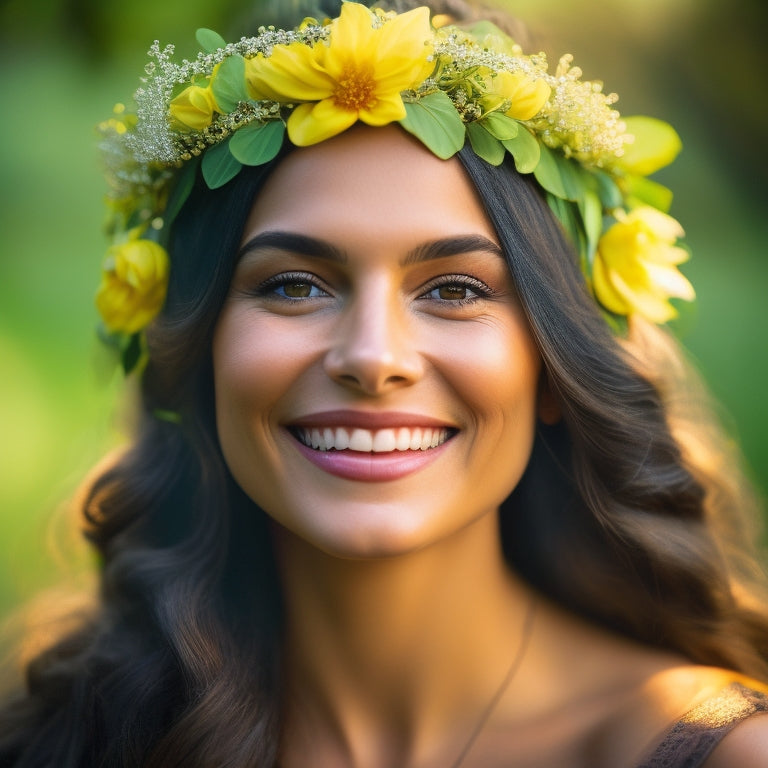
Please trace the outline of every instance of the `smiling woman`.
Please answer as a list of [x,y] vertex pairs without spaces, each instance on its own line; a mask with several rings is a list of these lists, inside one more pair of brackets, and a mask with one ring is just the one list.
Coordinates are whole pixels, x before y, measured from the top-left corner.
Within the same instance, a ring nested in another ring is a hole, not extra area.
[[[141,415],[132,447],[92,483],[83,506],[88,537],[101,558],[101,598],[90,619],[31,662],[25,689],[0,712],[0,766],[248,767],[591,768],[764,765],[768,750],[768,616],[762,579],[740,525],[746,509],[717,443],[710,445],[680,409],[672,374],[683,365],[669,335],[646,321],[668,319],[693,291],[680,271],[679,225],[663,211],[666,192],[645,177],[677,142],[669,126],[637,117],[637,147],[628,152],[626,127],[595,84],[584,83],[565,57],[556,78],[487,21],[447,27],[424,8],[395,16],[346,2],[338,19],[289,31],[267,29],[232,46],[203,30],[207,54],[178,66],[159,48],[135,116],[120,114],[105,126],[117,242],[107,258],[100,299],[111,342],[140,381]],[[344,77],[368,62],[373,77],[400,76],[379,125],[375,91],[352,105]],[[316,90],[293,92],[307,67]],[[396,30],[409,37],[401,53]]]

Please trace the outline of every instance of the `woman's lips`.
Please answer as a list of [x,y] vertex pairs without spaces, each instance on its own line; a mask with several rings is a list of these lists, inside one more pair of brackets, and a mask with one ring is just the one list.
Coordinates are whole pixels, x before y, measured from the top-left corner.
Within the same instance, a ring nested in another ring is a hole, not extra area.
[[346,479],[367,482],[381,482],[395,480],[422,469],[436,459],[457,432],[455,428],[432,418],[410,414],[335,411],[311,415],[288,427],[301,454],[317,467],[332,475]]

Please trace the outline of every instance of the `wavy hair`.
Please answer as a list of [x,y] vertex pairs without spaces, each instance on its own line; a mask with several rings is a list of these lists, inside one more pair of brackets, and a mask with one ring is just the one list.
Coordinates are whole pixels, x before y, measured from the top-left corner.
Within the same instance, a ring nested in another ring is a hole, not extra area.
[[[176,222],[171,245],[173,264],[166,308],[149,333],[150,360],[141,378],[140,413],[134,445],[91,485],[83,507],[87,537],[101,558],[100,607],[89,621],[32,661],[27,670],[27,692],[7,704],[0,716],[0,766],[76,768],[105,765],[129,768],[246,768],[274,766],[280,746],[281,599],[265,516],[235,484],[220,453],[214,420],[211,349],[213,331],[231,279],[245,219],[269,169],[248,169],[220,190],[210,191],[200,180]],[[695,662],[724,666],[766,678],[768,617],[750,576],[757,572],[743,567],[730,556],[748,549],[718,522],[742,508],[724,467],[708,464],[696,431],[674,405],[674,389],[651,358],[660,341],[641,327],[625,342],[613,337],[588,294],[573,251],[536,186],[509,164],[494,169],[465,149],[459,156],[495,227],[544,363],[544,373],[564,415],[559,425],[539,427],[532,456],[521,482],[500,510],[502,541],[509,565],[545,595],[598,624],[652,646],[680,652]],[[162,411],[178,412],[180,425],[155,416]]]

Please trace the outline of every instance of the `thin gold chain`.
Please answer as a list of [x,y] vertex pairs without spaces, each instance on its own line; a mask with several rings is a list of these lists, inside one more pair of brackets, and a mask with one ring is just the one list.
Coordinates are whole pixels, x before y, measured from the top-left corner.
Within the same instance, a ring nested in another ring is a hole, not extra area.
[[485,708],[462,750],[450,768],[459,768],[470,751],[502,697],[509,687],[519,670],[526,655],[530,642],[535,614],[536,600],[532,598],[523,624],[521,639],[518,647],[500,685]]

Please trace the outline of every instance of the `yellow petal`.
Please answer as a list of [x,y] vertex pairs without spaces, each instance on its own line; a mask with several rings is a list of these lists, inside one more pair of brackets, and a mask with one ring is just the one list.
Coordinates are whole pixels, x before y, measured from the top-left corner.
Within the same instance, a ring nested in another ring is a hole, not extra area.
[[695,292],[692,285],[688,280],[679,270],[674,267],[646,263],[646,268],[650,279],[655,289],[659,290],[670,297],[674,297],[690,301],[695,300]]
[[403,119],[406,115],[406,110],[403,101],[399,94],[392,95],[383,95],[378,97],[373,108],[369,109],[365,108],[360,109],[358,113],[360,121],[372,126],[383,126]]
[[265,57],[260,55],[246,60],[246,80],[250,95],[256,99],[269,99],[281,102],[302,101],[314,101],[326,98],[332,94],[335,86],[334,80],[317,65],[315,50],[302,43],[294,43],[289,45],[279,45],[274,47],[271,56]]
[[394,57],[390,59],[376,61],[374,68],[374,76],[380,89],[400,93],[406,90],[414,90],[434,72],[434,63],[424,58]]
[[684,230],[678,221],[669,215],[650,206],[638,206],[628,213],[625,220],[632,222],[637,221],[641,222],[655,233],[658,237],[671,242],[684,236]]
[[342,78],[350,69],[371,70],[374,78],[383,90],[395,90],[399,92],[418,85],[431,74],[435,64],[427,60],[432,52],[432,31],[429,24],[429,10],[425,7],[395,16],[377,28],[373,28],[373,16],[367,8],[357,3],[344,3],[340,17],[333,23],[329,43],[318,55],[318,59],[329,74],[338,79]]
[[331,22],[328,45],[324,54],[329,55],[333,51],[333,58],[344,60],[354,56],[361,51],[366,51],[369,58],[375,47],[373,43],[375,17],[368,8],[358,3],[346,2],[342,4],[339,16]]
[[429,19],[429,9],[425,7],[420,7],[397,16],[382,26],[377,43],[375,54],[378,61],[395,63],[398,59],[402,59],[404,63],[396,65],[398,69],[405,68],[404,62],[411,62],[410,67],[413,71],[412,78],[422,68],[426,59],[432,52],[432,32]]
[[539,113],[546,103],[551,93],[551,88],[543,79],[530,77],[521,73],[503,71],[498,73],[492,84],[492,90],[510,100],[511,104],[506,114],[518,120],[529,120]]
[[287,132],[292,143],[298,146],[307,146],[321,142],[342,132],[355,123],[358,117],[357,111],[346,110],[338,108],[330,98],[315,104],[302,104],[295,108],[287,121]]
[[675,130],[666,122],[646,116],[637,116],[624,119],[628,133],[634,136],[634,141],[626,145],[623,157],[619,160],[618,165],[630,173],[645,176],[649,175],[671,163],[679,153],[682,148],[682,142]]
[[644,282],[635,283],[631,285],[626,282],[621,274],[614,272],[611,276],[612,281],[618,293],[620,293],[630,308],[630,314],[637,313],[654,323],[661,324],[673,319],[678,313],[674,308],[665,298],[650,290]]
[[210,89],[192,85],[188,87],[169,103],[169,114],[171,118],[173,127],[177,130],[187,130],[200,131],[207,127],[212,121],[214,112],[218,109]]
[[619,315],[628,315],[630,308],[618,292],[614,288],[609,279],[609,277],[602,260],[598,255],[595,259],[593,266],[593,288],[595,295],[600,303],[610,311]]

